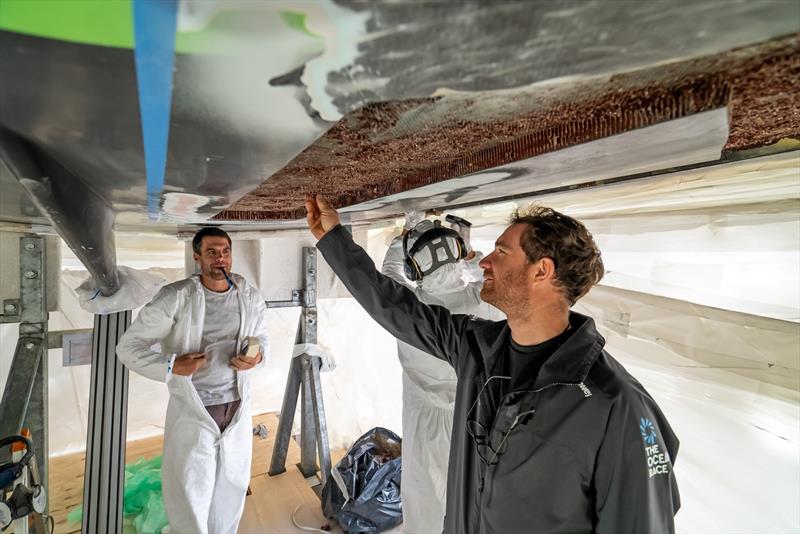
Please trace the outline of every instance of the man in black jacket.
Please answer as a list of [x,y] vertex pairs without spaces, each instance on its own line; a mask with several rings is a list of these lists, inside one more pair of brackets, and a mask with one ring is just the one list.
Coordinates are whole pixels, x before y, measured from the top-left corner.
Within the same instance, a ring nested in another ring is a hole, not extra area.
[[421,304],[411,291],[379,273],[368,256],[339,223],[338,213],[321,197],[309,197],[306,202],[308,224],[324,257],[354,297],[376,321],[397,338],[452,364],[458,379],[449,466],[444,533],[585,532],[672,532],[680,501],[673,468],[679,442],[654,400],[626,370],[603,349],[605,341],[590,318],[570,311],[570,307],[603,277],[603,264],[591,234],[578,221],[547,208],[536,208],[526,214],[514,214],[512,223],[498,239],[494,251],[481,262],[485,277],[481,297],[505,313],[508,321],[493,322],[449,313],[446,308]]

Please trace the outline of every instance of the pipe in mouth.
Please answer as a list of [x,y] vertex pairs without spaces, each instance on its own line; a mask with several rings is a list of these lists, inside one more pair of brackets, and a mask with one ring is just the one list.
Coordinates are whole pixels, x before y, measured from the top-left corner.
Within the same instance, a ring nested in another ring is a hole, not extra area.
[[218,268],[221,270],[230,288],[234,288],[238,289],[237,285],[233,281],[223,267]]

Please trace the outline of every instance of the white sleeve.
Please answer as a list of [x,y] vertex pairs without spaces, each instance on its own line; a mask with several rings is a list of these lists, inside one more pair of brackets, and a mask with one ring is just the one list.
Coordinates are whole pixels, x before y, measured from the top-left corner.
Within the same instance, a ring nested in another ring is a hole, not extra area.
[[259,338],[259,349],[263,359],[257,364],[256,368],[260,368],[266,365],[266,363],[270,356],[270,350],[267,332],[267,309],[263,298],[258,291],[254,291],[254,297],[255,301],[254,310],[251,312],[255,314],[253,319],[255,322],[254,336]]
[[120,361],[131,370],[150,379],[162,382],[166,382],[172,363],[172,354],[166,354],[153,350],[154,344],[161,344],[170,333],[174,325],[177,306],[177,295],[173,289],[164,286],[156,295],[153,300],[142,308],[135,320],[121,338],[117,346],[117,355]]
[[393,280],[406,286],[414,290],[417,286],[405,277],[404,268],[403,237],[398,235],[391,242],[383,261],[381,268],[381,273],[387,276]]

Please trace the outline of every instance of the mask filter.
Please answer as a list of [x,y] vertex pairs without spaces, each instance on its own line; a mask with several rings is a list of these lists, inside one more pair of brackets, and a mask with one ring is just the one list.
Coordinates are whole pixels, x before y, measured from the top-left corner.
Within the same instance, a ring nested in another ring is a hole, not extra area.
[[404,263],[404,274],[411,281],[418,281],[444,265],[458,262],[465,257],[467,253],[463,238],[455,230],[441,227],[441,221],[432,222],[427,220],[421,222],[405,235],[403,239]]

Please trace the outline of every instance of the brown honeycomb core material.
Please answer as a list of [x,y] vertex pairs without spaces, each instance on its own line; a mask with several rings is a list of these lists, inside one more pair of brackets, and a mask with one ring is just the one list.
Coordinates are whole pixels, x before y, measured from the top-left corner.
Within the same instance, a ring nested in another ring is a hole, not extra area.
[[800,139],[800,34],[773,41],[720,54],[656,66],[627,73],[564,83],[541,84],[528,88],[487,93],[457,94],[410,100],[374,103],[348,114],[277,173],[214,219],[219,220],[295,220],[305,217],[303,204],[306,193],[320,193],[336,207],[348,206],[654,124],[725,106],[729,109],[729,137],[723,152],[728,153],[774,144],[782,139]]

